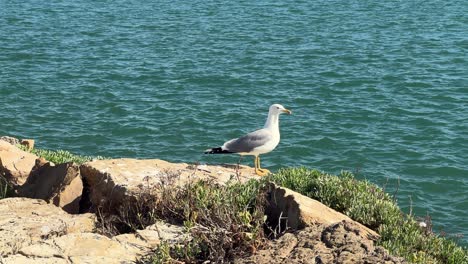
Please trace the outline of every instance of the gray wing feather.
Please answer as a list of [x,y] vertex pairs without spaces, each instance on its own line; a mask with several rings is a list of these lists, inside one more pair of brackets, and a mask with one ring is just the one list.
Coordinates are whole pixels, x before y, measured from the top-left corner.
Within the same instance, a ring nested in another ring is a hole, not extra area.
[[223,149],[233,152],[250,152],[255,148],[263,145],[272,138],[271,133],[265,129],[261,129],[250,133],[242,137],[234,139],[228,141],[223,145]]

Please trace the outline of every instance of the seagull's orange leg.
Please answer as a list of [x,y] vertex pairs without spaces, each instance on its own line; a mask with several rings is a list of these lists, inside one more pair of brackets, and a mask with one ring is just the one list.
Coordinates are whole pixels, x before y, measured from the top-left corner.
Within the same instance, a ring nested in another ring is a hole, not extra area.
[[258,162],[257,164],[258,160],[258,156],[255,156],[254,158],[254,162],[255,172],[258,176],[259,175],[258,166]]
[[255,161],[255,173],[260,176],[265,176],[271,173],[270,171],[266,169],[262,169],[260,164],[260,160],[259,156],[256,156]]

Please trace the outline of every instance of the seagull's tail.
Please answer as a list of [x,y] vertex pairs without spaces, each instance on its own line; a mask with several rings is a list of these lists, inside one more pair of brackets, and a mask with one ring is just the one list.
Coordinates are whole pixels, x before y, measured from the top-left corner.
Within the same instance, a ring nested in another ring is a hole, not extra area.
[[205,150],[204,154],[225,154],[234,153],[226,150],[224,150],[220,147],[216,147],[218,148],[213,148]]

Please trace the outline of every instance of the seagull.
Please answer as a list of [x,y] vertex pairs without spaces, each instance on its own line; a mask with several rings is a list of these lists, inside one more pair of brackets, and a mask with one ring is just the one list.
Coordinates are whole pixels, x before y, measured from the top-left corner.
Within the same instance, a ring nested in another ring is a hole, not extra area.
[[280,140],[279,121],[279,115],[283,113],[291,114],[292,112],[279,104],[274,104],[269,107],[269,111],[267,119],[263,128],[252,132],[239,138],[235,138],[225,142],[221,147],[219,147],[208,149],[203,153],[208,154],[228,154],[235,153],[242,156],[247,155],[254,155],[255,173],[260,176],[265,176],[269,174],[269,170],[261,168],[259,155],[270,152],[276,148]]

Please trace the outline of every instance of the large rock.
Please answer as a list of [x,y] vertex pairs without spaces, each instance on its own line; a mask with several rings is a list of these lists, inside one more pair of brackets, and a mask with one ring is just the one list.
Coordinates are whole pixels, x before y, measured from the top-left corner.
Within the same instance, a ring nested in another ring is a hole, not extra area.
[[42,200],[22,198],[8,198],[0,200],[0,256],[3,256],[18,252],[18,250],[42,240],[60,236],[71,233],[82,232],[92,232],[95,228],[95,216],[92,214],[74,215],[70,215],[61,209]]
[[237,264],[254,263],[264,264],[287,263],[309,263],[313,264],[332,263],[379,263],[392,264],[407,263],[401,258],[391,256],[386,250],[381,247],[374,245],[375,239],[369,239],[366,235],[362,233],[361,228],[356,222],[342,221],[334,224],[314,224],[292,233],[286,233],[278,239],[269,242],[267,249],[260,250],[248,258],[238,259],[234,262]]
[[20,140],[16,138],[8,136],[1,136],[0,139],[0,141],[5,141],[13,145],[15,145],[20,144]]
[[20,263],[31,263],[40,260],[38,263],[110,263],[135,263],[140,256],[149,252],[146,248],[142,248],[126,243],[122,243],[116,240],[98,234],[88,233],[74,233],[57,237],[43,241],[34,244],[20,249],[17,254],[4,258],[3,263],[7,264]]
[[182,243],[189,239],[181,227],[167,224],[160,222],[156,224],[148,227],[144,230],[139,230],[134,234],[126,234],[120,235],[110,238],[97,234],[91,233],[73,233],[40,241],[35,243],[18,249],[16,254],[6,256],[0,263],[5,264],[12,264],[23,263],[27,264],[36,263],[104,263],[108,264],[127,263],[135,263],[141,258],[150,254],[153,249],[159,245],[161,241],[166,241],[169,243]]
[[25,183],[30,173],[36,162],[37,156],[28,152],[26,152],[11,144],[5,141],[0,140],[0,176],[2,176],[14,187],[20,186]]
[[114,209],[126,199],[131,199],[139,194],[143,188],[151,188],[160,184],[173,184],[182,185],[194,180],[205,179],[210,179],[222,184],[232,179],[243,181],[253,178],[258,178],[254,173],[252,168],[245,166],[224,166],[191,165],[184,163],[171,163],[166,161],[155,159],[148,160],[128,159],[114,159],[112,160],[96,160],[86,163],[81,166],[81,173],[85,182],[85,186],[89,191],[90,199],[94,207],[107,206],[111,205]]
[[18,196],[38,199],[42,199],[61,207],[69,213],[78,213],[80,200],[83,189],[79,166],[71,163],[55,165],[33,154],[24,151],[15,146],[8,143],[0,139],[0,177],[5,178],[9,185],[12,186]]
[[138,230],[134,233],[124,234],[118,235],[113,237],[113,239],[121,243],[128,244],[142,248],[143,248],[147,251],[154,249],[162,242],[166,242],[170,245],[184,244],[184,243],[192,240],[191,235],[183,228],[185,227],[170,224],[160,221],[159,221],[154,224],[147,227],[143,230]]
[[90,233],[80,233],[78,234],[70,234],[43,241],[20,249],[17,254],[5,257],[2,263],[8,264],[19,263],[108,263],[132,263],[136,261],[136,253],[142,251],[135,247],[127,246],[116,241],[101,235]]
[[80,174],[80,170],[78,165],[73,163],[65,163],[57,165],[56,166],[50,163],[45,163],[45,164],[37,167],[37,169],[33,169],[28,179],[22,186],[18,188],[18,195],[24,197],[40,199],[44,199],[46,201],[62,208],[69,213],[78,213],[80,200],[83,190],[83,186]]
[[[266,212],[270,226],[276,227],[278,233],[287,229],[297,230],[309,226],[319,224],[333,224],[344,220],[350,222],[354,222],[351,218],[326,206],[318,201],[305,196],[286,188],[270,184],[267,198],[269,203]],[[376,232],[357,222],[354,224],[359,227],[363,235],[373,239],[380,237]]]
[[22,139],[20,143],[22,145],[26,147],[29,151],[33,149],[35,144],[35,140],[31,139]]

